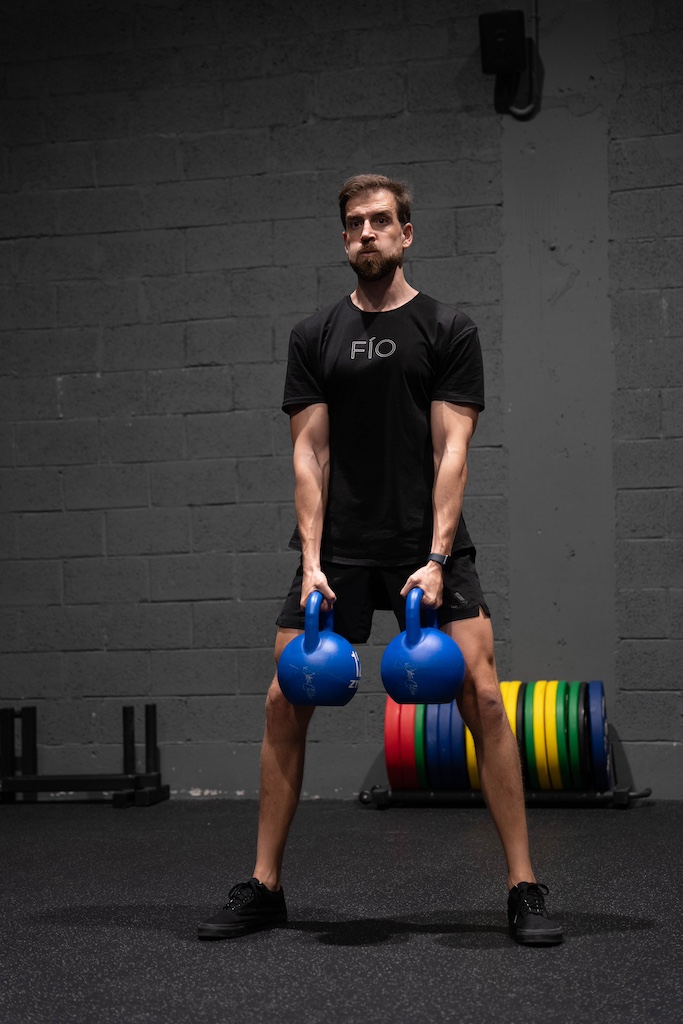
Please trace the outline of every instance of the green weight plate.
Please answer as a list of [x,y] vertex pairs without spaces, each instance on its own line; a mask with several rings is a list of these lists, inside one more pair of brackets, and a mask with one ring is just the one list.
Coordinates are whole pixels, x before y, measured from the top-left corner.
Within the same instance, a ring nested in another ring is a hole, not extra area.
[[579,702],[580,682],[574,681],[569,684],[567,712],[568,749],[572,787],[576,791],[582,789],[582,782],[580,762],[579,737],[579,712],[578,708]]
[[430,790],[439,790],[441,786],[441,778],[439,760],[438,733],[438,713],[440,705],[426,705],[425,725],[426,765]]
[[420,789],[425,790],[429,789],[426,762],[425,733],[425,724],[426,706],[422,704],[416,706],[415,717],[415,758],[419,787]]
[[537,771],[534,738],[534,720],[533,716],[535,683],[529,682],[526,686],[524,697],[524,743],[526,771],[529,790],[540,790],[539,780]]
[[399,746],[404,788],[410,790],[417,790],[419,786],[416,764],[415,747],[415,714],[416,704],[404,704],[401,708],[399,723]]
[[558,681],[556,700],[556,727],[559,765],[563,791],[572,789],[571,771],[569,759],[567,725],[567,710],[569,686],[567,681]]

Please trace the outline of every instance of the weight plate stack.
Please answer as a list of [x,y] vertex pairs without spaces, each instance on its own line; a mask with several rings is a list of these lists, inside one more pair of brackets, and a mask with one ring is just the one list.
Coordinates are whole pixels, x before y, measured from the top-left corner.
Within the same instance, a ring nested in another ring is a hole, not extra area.
[[[584,681],[540,680],[533,682],[500,682],[501,694],[506,714],[519,748],[526,789],[534,791],[608,792],[615,787],[604,688],[600,680]],[[391,790],[479,791],[481,787],[473,735],[464,723],[455,700],[448,704],[399,704],[387,696],[384,727],[386,769]]]

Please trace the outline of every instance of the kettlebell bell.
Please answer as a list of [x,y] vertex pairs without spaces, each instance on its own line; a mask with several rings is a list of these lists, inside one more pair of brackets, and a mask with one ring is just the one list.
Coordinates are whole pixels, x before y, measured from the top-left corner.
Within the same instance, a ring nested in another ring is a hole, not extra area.
[[305,611],[305,631],[287,644],[280,657],[277,672],[278,680],[283,694],[291,704],[299,706],[342,706],[347,704],[356,693],[361,675],[360,659],[357,652],[346,639],[333,632],[333,610],[323,613],[323,624],[320,630],[320,609],[324,596],[318,591],[313,591],[308,598]]
[[413,588],[406,598],[406,630],[394,638],[387,647],[382,658],[380,670],[385,689],[395,702],[402,704],[427,704],[450,703],[460,691],[465,677],[465,662],[459,647],[448,635],[438,629],[436,608],[425,608],[426,627],[421,626],[420,609],[423,593],[420,588]]

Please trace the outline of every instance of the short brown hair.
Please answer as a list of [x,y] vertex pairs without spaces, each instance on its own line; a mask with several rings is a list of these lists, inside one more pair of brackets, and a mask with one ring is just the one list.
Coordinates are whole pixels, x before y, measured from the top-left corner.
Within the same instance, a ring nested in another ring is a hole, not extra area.
[[404,182],[392,179],[381,174],[358,174],[349,178],[343,183],[339,195],[339,203],[342,222],[346,228],[346,205],[350,199],[365,191],[388,190],[395,195],[398,220],[402,225],[410,222],[411,212],[412,196],[409,186]]

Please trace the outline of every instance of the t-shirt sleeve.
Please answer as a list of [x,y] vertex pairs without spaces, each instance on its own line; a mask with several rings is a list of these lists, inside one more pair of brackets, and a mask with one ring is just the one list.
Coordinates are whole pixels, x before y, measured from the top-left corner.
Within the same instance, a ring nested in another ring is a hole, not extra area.
[[325,401],[320,382],[320,372],[319,359],[314,356],[313,348],[295,328],[290,335],[289,349],[282,409],[287,412],[291,406],[306,405]]
[[473,406],[483,410],[485,406],[483,362],[480,343],[476,326],[468,319],[464,326],[454,323],[449,334],[437,348],[437,370],[432,397],[432,401],[446,401]]

